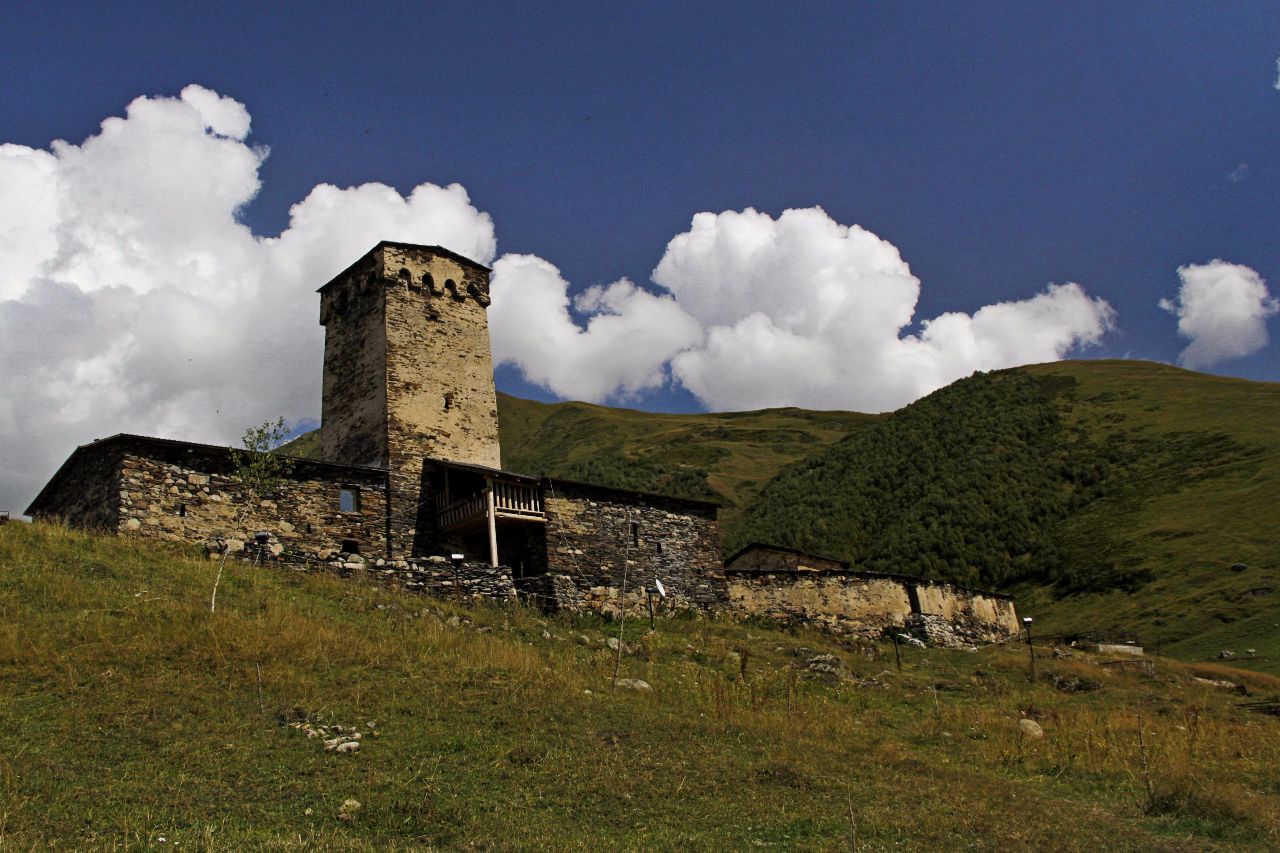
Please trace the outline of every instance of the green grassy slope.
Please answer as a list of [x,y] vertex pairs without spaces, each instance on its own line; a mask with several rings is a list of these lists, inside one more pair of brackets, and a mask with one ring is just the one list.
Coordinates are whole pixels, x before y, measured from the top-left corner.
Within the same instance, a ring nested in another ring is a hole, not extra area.
[[1157,447],[1220,442],[1223,437],[1243,449],[1182,471],[1157,491],[1132,500],[1121,494],[1078,515],[1063,532],[1068,545],[1081,555],[1101,552],[1108,561],[1151,576],[1136,594],[1111,593],[1054,598],[1043,590],[1027,598],[1023,609],[1035,607],[1049,627],[1102,625],[1133,628],[1150,644],[1159,640],[1163,650],[1186,658],[1205,659],[1226,648],[1242,656],[1246,648],[1256,648],[1258,659],[1239,663],[1280,673],[1280,529],[1275,520],[1280,501],[1280,384],[1255,382],[1200,374],[1150,362],[1060,362],[1026,369],[1037,376],[1071,376],[1077,383],[1079,402],[1070,417],[1085,430],[1098,435],[1125,433],[1153,441]]
[[[1234,693],[1196,680],[1197,669],[1161,660],[1152,679],[1100,669],[1084,657],[1037,660],[1038,680],[1027,683],[1025,646],[966,652],[904,650],[903,671],[895,672],[892,649],[710,620],[629,621],[622,676],[648,680],[651,692],[609,691],[615,657],[600,645],[618,626],[543,616],[521,608],[471,607],[334,579],[233,563],[224,579],[216,615],[207,610],[215,565],[157,545],[16,523],[0,531],[0,849],[453,849],[550,850],[903,849],[1208,850],[1273,849],[1280,840],[1280,721],[1236,709]],[[355,726],[365,737],[356,755],[328,754],[295,723]],[[847,661],[851,679],[835,684],[806,680],[795,667],[820,651]],[[1246,685],[1258,696],[1280,692],[1280,678],[1204,666],[1197,673]],[[1019,735],[1019,719],[1028,713],[1045,729],[1042,740]]]
[[876,416],[844,412],[822,412],[788,408],[736,413],[713,413],[684,415],[640,412],[575,402],[547,404],[498,395],[503,464],[507,468],[659,492],[716,497],[725,503],[721,517],[730,523],[759,490],[783,466],[811,454],[848,434],[850,430],[874,421]]

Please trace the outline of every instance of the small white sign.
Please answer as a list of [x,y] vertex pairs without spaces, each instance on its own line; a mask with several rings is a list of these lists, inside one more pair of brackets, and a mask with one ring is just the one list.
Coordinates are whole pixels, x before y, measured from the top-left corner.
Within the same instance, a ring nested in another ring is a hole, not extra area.
[[667,595],[665,588],[660,580],[655,579],[655,584],[658,592],[664,599]]

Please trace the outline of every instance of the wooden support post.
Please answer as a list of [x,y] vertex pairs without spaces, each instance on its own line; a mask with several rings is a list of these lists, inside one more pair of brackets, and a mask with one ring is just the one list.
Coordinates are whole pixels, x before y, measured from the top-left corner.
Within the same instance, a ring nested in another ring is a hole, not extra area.
[[486,495],[488,531],[490,551],[490,558],[491,566],[495,567],[499,566],[499,559],[496,526],[496,513],[493,484],[491,482],[485,491]]

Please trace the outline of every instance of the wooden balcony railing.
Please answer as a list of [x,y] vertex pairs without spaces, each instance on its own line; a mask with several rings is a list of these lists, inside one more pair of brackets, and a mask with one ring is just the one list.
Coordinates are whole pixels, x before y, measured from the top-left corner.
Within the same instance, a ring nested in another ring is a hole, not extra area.
[[[536,486],[528,486],[500,481],[491,481],[487,488],[492,490],[495,517],[535,521],[546,521],[541,494]],[[453,502],[438,511],[438,523],[441,530],[449,530],[486,517],[488,502],[486,491],[480,492]]]
[[493,491],[495,508],[499,516],[505,516],[544,518],[544,513],[541,492],[536,486],[528,486],[499,481],[495,481],[489,486]]
[[486,502],[484,492],[456,501],[441,509],[438,513],[438,524],[441,530],[448,530],[457,527],[477,518],[484,518],[486,510]]

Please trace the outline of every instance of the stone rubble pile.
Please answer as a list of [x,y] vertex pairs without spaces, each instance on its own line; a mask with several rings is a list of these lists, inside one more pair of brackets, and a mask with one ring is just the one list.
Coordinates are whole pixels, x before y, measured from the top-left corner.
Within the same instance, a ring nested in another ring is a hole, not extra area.
[[375,721],[369,721],[365,725],[368,731],[364,732],[353,726],[317,724],[306,720],[287,723],[289,727],[302,732],[310,739],[322,740],[324,752],[338,754],[350,754],[360,751],[366,734],[374,739],[380,736]]

